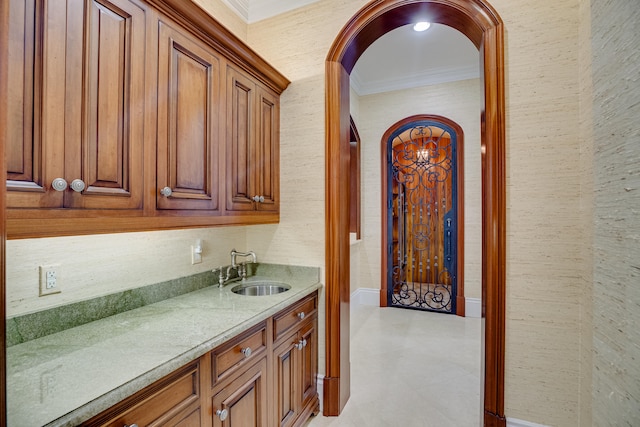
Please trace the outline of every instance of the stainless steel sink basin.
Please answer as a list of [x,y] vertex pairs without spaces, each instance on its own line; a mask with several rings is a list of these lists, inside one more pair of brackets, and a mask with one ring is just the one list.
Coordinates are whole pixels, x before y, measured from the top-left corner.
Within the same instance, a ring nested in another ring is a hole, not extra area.
[[241,284],[236,286],[231,289],[232,292],[240,295],[255,296],[264,296],[273,295],[288,291],[291,287],[286,283],[274,281],[258,281],[254,282],[250,282]]

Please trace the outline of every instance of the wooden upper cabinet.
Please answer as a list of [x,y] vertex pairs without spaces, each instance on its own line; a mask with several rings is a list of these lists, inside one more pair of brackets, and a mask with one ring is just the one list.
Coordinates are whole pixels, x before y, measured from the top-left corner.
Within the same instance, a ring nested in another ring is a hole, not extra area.
[[[63,177],[64,171],[64,83],[64,62],[56,59],[63,56],[66,35],[65,22],[65,9],[33,0],[11,0],[10,6],[8,64],[8,108],[6,157],[7,173],[7,207],[62,207],[64,193],[48,191],[54,177]],[[46,70],[47,78],[43,75]]]
[[244,73],[231,66],[227,66],[227,138],[226,155],[227,161],[226,210],[231,211],[262,211],[277,212],[279,208],[279,96],[261,85]]
[[[8,207],[28,208],[52,207],[106,209],[136,209],[142,207],[142,171],[144,130],[143,126],[144,104],[138,101],[144,98],[145,55],[138,52],[145,52],[145,10],[130,0],[97,1],[67,0],[66,8],[50,2],[13,0],[12,11],[15,16],[12,41],[16,49],[10,61],[11,78],[15,83],[15,90],[9,100],[17,120],[11,124],[8,155]],[[67,184],[67,188],[57,192],[53,183],[56,179]]]
[[278,221],[279,199],[279,96],[290,82],[194,2],[179,0],[9,0],[9,48],[0,58],[7,61],[8,112],[6,157],[7,175],[7,237],[22,238],[178,228],[252,224]]
[[195,209],[218,211],[219,207],[218,189],[219,185],[219,146],[220,60],[212,49],[186,32],[176,30],[169,23],[159,22],[158,92],[157,209]]
[[69,0],[69,11],[80,10],[86,4],[84,16],[78,13],[69,13],[67,24],[68,32],[75,35],[84,33],[84,39],[70,36],[67,43],[66,102],[67,119],[65,123],[65,173],[71,185],[73,179],[81,179],[87,187],[82,192],[68,191],[65,195],[65,206],[86,208],[115,209],[142,208],[144,135],[145,93],[145,10],[136,2],[128,0]]

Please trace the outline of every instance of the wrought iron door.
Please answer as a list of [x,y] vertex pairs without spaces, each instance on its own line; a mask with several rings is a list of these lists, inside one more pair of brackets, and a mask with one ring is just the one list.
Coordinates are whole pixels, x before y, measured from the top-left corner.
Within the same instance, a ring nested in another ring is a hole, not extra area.
[[457,193],[456,132],[443,123],[421,120],[404,125],[391,134],[387,142],[388,177],[387,181],[388,227],[388,283],[387,290],[388,305],[392,306],[450,313],[456,313],[457,275]]

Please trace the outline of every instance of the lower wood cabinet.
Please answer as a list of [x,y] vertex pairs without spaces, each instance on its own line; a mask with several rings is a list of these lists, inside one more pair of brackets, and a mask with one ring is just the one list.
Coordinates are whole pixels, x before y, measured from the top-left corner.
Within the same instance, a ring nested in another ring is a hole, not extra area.
[[136,424],[140,427],[145,426],[191,426],[195,427],[201,425],[201,360],[196,360],[144,389],[83,424],[83,426],[105,426],[122,427]]
[[267,358],[263,357],[260,361],[243,372],[230,382],[221,387],[216,387],[212,400],[212,426],[217,427],[248,426],[265,427],[270,425],[269,421],[268,380]]
[[302,426],[311,415],[320,412],[316,381],[318,366],[317,307],[317,291],[246,331],[234,338],[84,423],[83,426],[136,426],[225,427],[267,427]]

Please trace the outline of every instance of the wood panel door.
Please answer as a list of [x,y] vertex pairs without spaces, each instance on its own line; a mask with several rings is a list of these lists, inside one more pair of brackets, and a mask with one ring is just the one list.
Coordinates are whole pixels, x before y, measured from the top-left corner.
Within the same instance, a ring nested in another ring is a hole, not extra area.
[[234,380],[224,387],[212,397],[212,405],[213,427],[232,427],[236,426],[249,427],[266,427],[268,423],[267,382],[267,358],[263,359]]
[[220,99],[220,60],[213,50],[200,41],[184,31],[179,31],[166,22],[159,22],[158,94],[157,209],[188,209],[215,211],[219,209],[218,187],[219,155],[219,143],[218,139]]
[[317,397],[318,350],[318,337],[316,316],[314,315],[310,322],[300,331],[299,335],[304,344],[299,356],[300,366],[299,365],[300,378],[301,408],[305,408],[313,402]]
[[276,390],[276,425],[283,427],[287,427],[293,425],[299,413],[299,399],[296,397],[300,390],[299,381],[300,375],[298,371],[296,360],[298,356],[298,351],[297,347],[298,343],[297,334],[294,334],[274,350],[274,379]]
[[248,75],[230,66],[227,69],[227,166],[226,211],[261,211],[278,212],[279,206],[279,97],[271,91],[259,85]]
[[255,182],[255,195],[259,195],[259,200],[255,205],[257,211],[264,211],[275,212],[279,211],[279,97],[271,91],[259,86],[257,91],[258,97],[258,106],[256,141],[254,178]]
[[62,207],[64,193],[51,190],[52,179],[64,177],[64,88],[65,74],[64,49],[66,37],[66,8],[34,0],[10,0],[10,10],[9,29],[7,109],[8,113],[6,154],[7,178],[7,206],[20,208],[37,207]]
[[[146,19],[144,7],[134,0],[68,0],[66,71],[65,175],[70,184],[78,178],[86,185],[83,191],[66,191],[65,196],[65,206],[76,208],[109,209],[142,209],[145,95],[145,51]],[[84,14],[78,12],[86,6]]]
[[[145,9],[133,0],[67,0],[65,5],[37,0],[12,1],[10,70],[11,92],[8,100],[13,116],[10,122],[7,161],[8,171],[9,207],[26,208],[58,208],[129,209],[142,207],[142,166],[144,135]],[[52,182],[57,178],[63,179],[69,186],[56,192]],[[75,180],[78,186],[73,192],[71,183]]]
[[315,315],[307,320],[296,332],[281,340],[281,344],[274,349],[274,386],[276,390],[276,424],[282,427],[287,427],[298,424],[301,420],[300,415],[306,410],[312,411],[309,407],[315,404],[314,400],[317,400],[317,384],[316,380],[318,365],[317,322],[317,318]]

